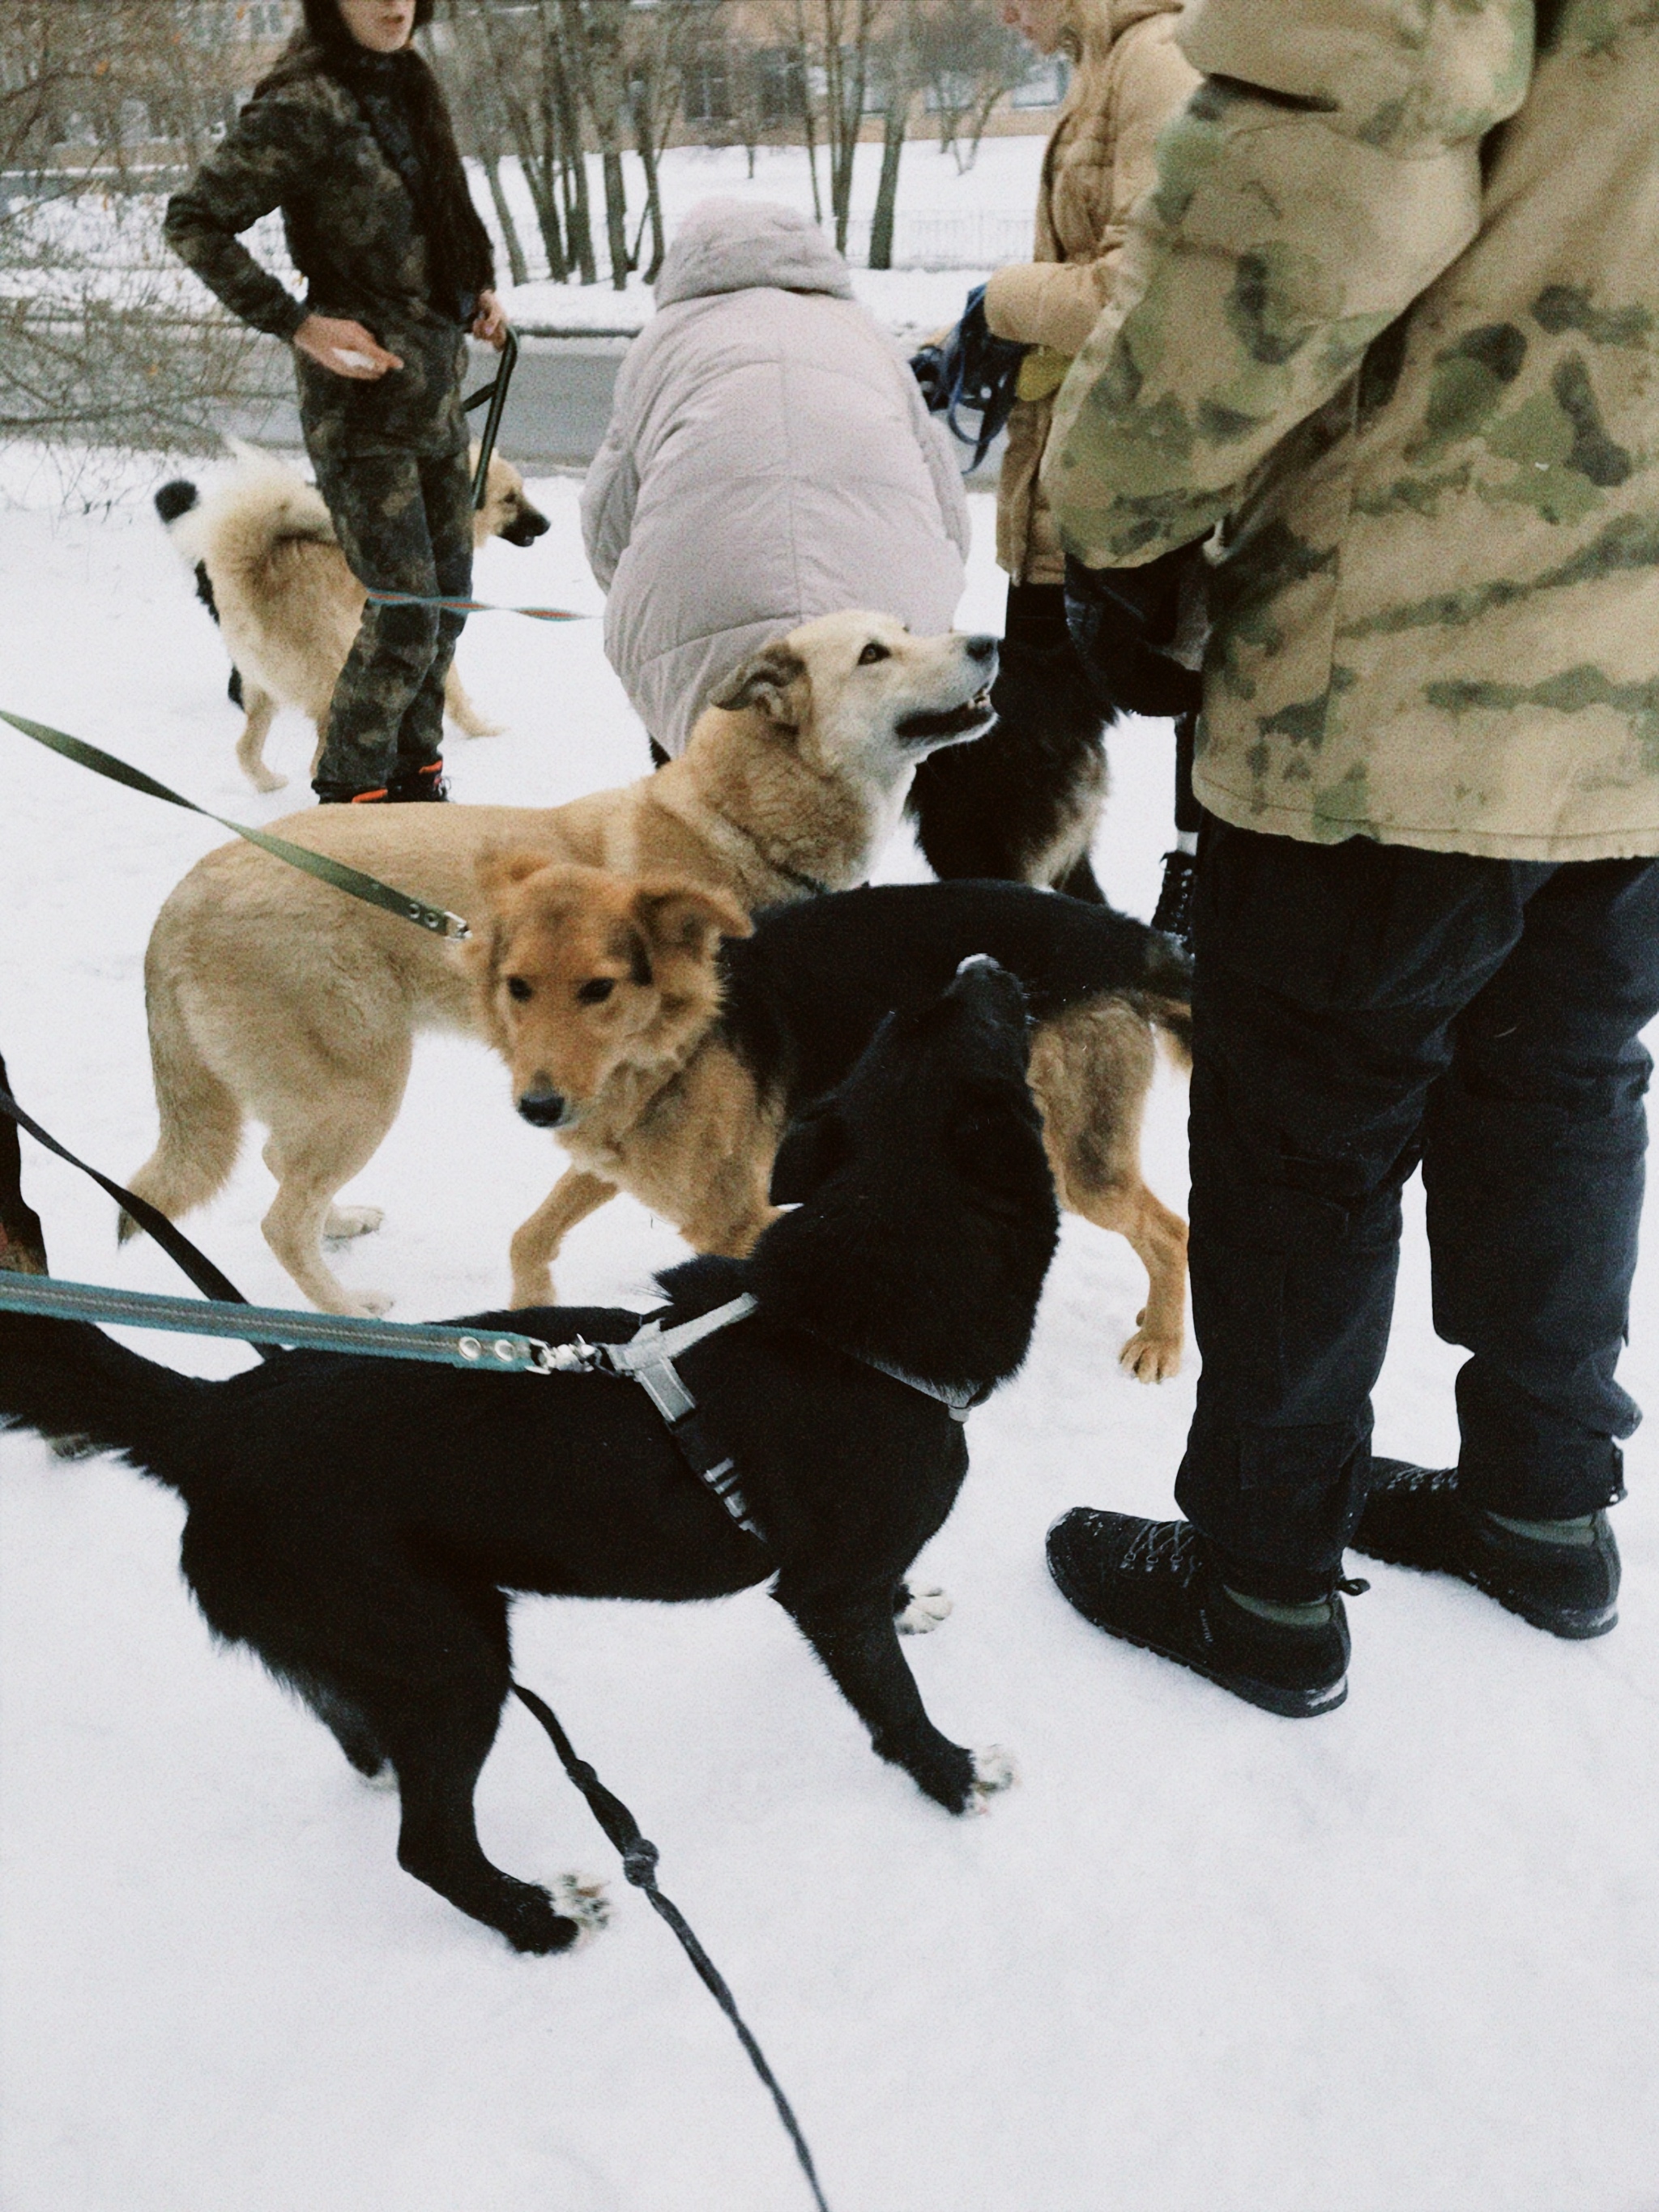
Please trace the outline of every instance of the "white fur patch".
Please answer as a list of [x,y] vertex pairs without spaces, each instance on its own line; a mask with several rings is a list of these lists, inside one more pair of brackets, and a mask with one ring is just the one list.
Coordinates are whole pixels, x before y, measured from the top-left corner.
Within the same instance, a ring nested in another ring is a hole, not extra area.
[[972,1753],[974,1776],[973,1789],[978,1811],[988,1810],[988,1799],[1012,1787],[1018,1779],[1018,1767],[1011,1753],[1000,1747],[992,1746]]
[[953,1601],[944,1589],[936,1586],[910,1586],[908,1604],[896,1617],[895,1626],[900,1634],[910,1636],[928,1633],[949,1616],[953,1608]]
[[576,1940],[578,1947],[605,1927],[612,1911],[604,1883],[597,1878],[576,1874],[566,1874],[555,1876],[548,1887],[556,1912],[577,1923],[581,1932]]

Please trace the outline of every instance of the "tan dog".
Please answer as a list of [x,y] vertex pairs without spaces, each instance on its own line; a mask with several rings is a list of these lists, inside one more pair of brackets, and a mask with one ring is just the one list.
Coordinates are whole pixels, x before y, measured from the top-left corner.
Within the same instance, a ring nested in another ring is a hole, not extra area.
[[[489,856],[480,868],[479,923],[465,951],[488,1036],[511,1066],[515,1099],[526,1119],[554,1128],[574,1164],[512,1241],[514,1304],[552,1303],[551,1262],[569,1229],[623,1188],[676,1226],[696,1250],[744,1257],[776,1212],[769,1197],[774,1158],[786,1127],[787,1045],[720,1017],[720,938],[749,936],[752,925],[728,904],[666,882],[631,883],[588,867],[547,864],[532,852]],[[1030,1077],[1061,1205],[1128,1240],[1148,1271],[1148,1302],[1120,1360],[1139,1380],[1162,1381],[1178,1370],[1184,1333],[1186,1227],[1145,1185],[1139,1163],[1140,1130],[1159,1029],[1185,1054],[1185,1007],[1154,992],[1102,993],[1033,1025]]]
[[[465,913],[476,903],[480,858],[501,845],[716,894],[721,916],[861,882],[901,811],[917,759],[988,726],[996,641],[957,635],[917,640],[889,617],[848,611],[807,623],[746,661],[717,693],[682,758],[638,782],[546,810],[453,805],[325,807],[281,819],[279,835],[332,854],[440,907]],[[371,1158],[399,1110],[416,1030],[440,1026],[479,1033],[477,998],[460,965],[422,931],[237,842],[201,860],[164,902],[146,955],[148,1013],[161,1135],[131,1187],[173,1217],[205,1202],[230,1175],[247,1116],[269,1127],[264,1156],[280,1186],[263,1227],[271,1248],[305,1293],[329,1311],[383,1310],[385,1298],[350,1296],[323,1262],[319,1239],[378,1226],[374,1209],[334,1210],[333,1196]],[[652,945],[687,928],[684,908],[668,910]]]
[[[237,760],[257,790],[272,793],[288,781],[265,765],[263,748],[275,715],[283,706],[295,708],[313,721],[318,735],[311,774],[320,757],[332,695],[361,622],[366,594],[347,565],[321,495],[286,464],[250,446],[233,441],[235,465],[201,503],[175,509],[167,528],[184,559],[204,568],[227,647],[240,678],[246,722],[236,745]],[[548,529],[548,521],[526,497],[520,471],[496,453],[487,473],[485,501],[473,519],[476,547],[495,536],[526,547]],[[469,738],[498,734],[500,727],[478,714],[452,664],[444,689],[447,717]],[[182,483],[167,490],[180,498],[194,488]]]

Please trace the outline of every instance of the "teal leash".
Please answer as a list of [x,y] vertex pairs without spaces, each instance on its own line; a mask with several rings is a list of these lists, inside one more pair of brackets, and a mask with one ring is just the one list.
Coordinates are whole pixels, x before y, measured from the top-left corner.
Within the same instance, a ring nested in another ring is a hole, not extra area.
[[278,859],[325,884],[441,937],[459,941],[471,933],[465,918],[386,884],[363,872],[320,853],[213,813],[128,763],[84,740],[0,708],[0,720],[48,749],[108,780],[209,819]]

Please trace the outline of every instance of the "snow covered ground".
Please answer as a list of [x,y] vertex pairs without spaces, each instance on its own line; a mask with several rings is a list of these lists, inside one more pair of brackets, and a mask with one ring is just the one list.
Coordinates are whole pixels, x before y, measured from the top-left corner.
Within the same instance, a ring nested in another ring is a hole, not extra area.
[[[518,1664],[664,1849],[663,1877],[726,1972],[803,2119],[836,2212],[1641,2212],[1659,2206],[1659,1489],[1650,1431],[1630,1449],[1623,1623],[1605,1643],[1557,1644],[1465,1589],[1380,1567],[1351,1611],[1356,1645],[1349,1703],[1305,1730],[1273,1719],[1084,1626],[1047,1583],[1042,1531],[1074,1502],[1166,1510],[1194,1384],[1139,1389],[1113,1364],[1142,1293],[1127,1246],[1068,1220],[1027,1373],[972,1420],[973,1475],[922,1568],[955,1595],[955,1616],[908,1650],[933,1717],[959,1740],[1012,1747],[1024,1778],[986,1820],[954,1823],[881,1763],[788,1623],[760,1593],[696,1609],[525,1601],[515,1612]],[[32,1437],[0,1437],[0,1717],[3,1722],[3,2205],[17,2212],[793,2212],[806,2198],[781,2133],[733,2038],[521,1714],[509,1711],[480,1793],[485,1847],[520,1875],[588,1868],[614,1881],[613,1927],[574,1959],[524,1960],[398,1870],[393,1800],[362,1789],[324,1733],[242,1656],[216,1652],[176,1574],[179,1504],[107,1459],[59,1464]],[[140,963],[156,905],[216,830],[82,773],[4,729],[0,1043],[22,1099],[76,1150],[121,1175],[152,1143]],[[267,822],[284,809],[241,786],[219,644],[138,489],[107,516],[60,519],[21,459],[0,486],[0,703],[103,743],[222,811]],[[511,1113],[503,1071],[482,1048],[423,1047],[401,1122],[355,1192],[387,1207],[386,1229],[341,1255],[349,1278],[394,1290],[402,1318],[457,1312],[504,1294],[507,1235],[550,1183],[557,1154]],[[451,750],[461,799],[550,802],[644,770],[646,749],[588,625],[556,629],[487,616],[461,647],[468,687],[511,734]],[[1452,1352],[1431,1335],[1419,1206],[1413,1205],[1395,1343],[1377,1398],[1383,1447],[1440,1462],[1453,1450]],[[26,1178],[63,1276],[175,1291],[178,1276],[148,1243],[115,1250],[110,1207],[90,1185],[27,1146]],[[1167,829],[1168,735],[1143,724],[1114,736],[1116,792],[1097,862],[1121,902],[1146,912]],[[622,1200],[575,1232],[561,1278],[568,1297],[624,1299],[680,1250],[671,1231]],[[538,487],[556,528],[530,553],[492,545],[479,564],[482,596],[596,608],[565,480]],[[227,1194],[190,1227],[253,1298],[292,1302],[257,1229],[269,1181],[252,1147]],[[1172,1204],[1182,1201],[1182,1094],[1170,1080],[1153,1102],[1148,1174]],[[1659,1260],[1649,1257],[1625,1379],[1659,1407]],[[994,626],[1000,610],[984,499],[966,621]],[[143,1349],[208,1373],[240,1363],[237,1350],[154,1336]],[[308,732],[284,720],[271,750],[302,797]]]

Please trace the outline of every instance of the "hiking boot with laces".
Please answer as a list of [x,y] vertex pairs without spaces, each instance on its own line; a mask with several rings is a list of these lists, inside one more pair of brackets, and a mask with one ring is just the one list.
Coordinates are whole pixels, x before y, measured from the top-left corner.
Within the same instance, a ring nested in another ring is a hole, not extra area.
[[[1186,1522],[1162,1522],[1080,1507],[1064,1516],[1048,1532],[1048,1557],[1051,1575],[1064,1596],[1085,1618],[1109,1634],[1182,1664],[1255,1705],[1285,1717],[1312,1717],[1343,1703],[1350,1644],[1344,1607],[1336,1589],[1312,1604],[1290,1605],[1265,1601],[1224,1585],[1204,1538]],[[1365,1585],[1345,1583],[1338,1587],[1355,1591]]]
[[1534,1626],[1563,1638],[1588,1639],[1606,1633],[1616,1625],[1620,1565],[1618,1548],[1605,1510],[1557,1521],[1521,1520],[1474,1506],[1460,1494],[1456,1468],[1435,1470],[1378,1458],[1372,1462],[1371,1488],[1352,1546],[1370,1558],[1422,1571],[1445,1573],[1463,1579]]
[[1193,949],[1193,915],[1196,881],[1196,857],[1176,848],[1164,855],[1164,872],[1159,896],[1151,922],[1151,927],[1173,939],[1189,957]]

